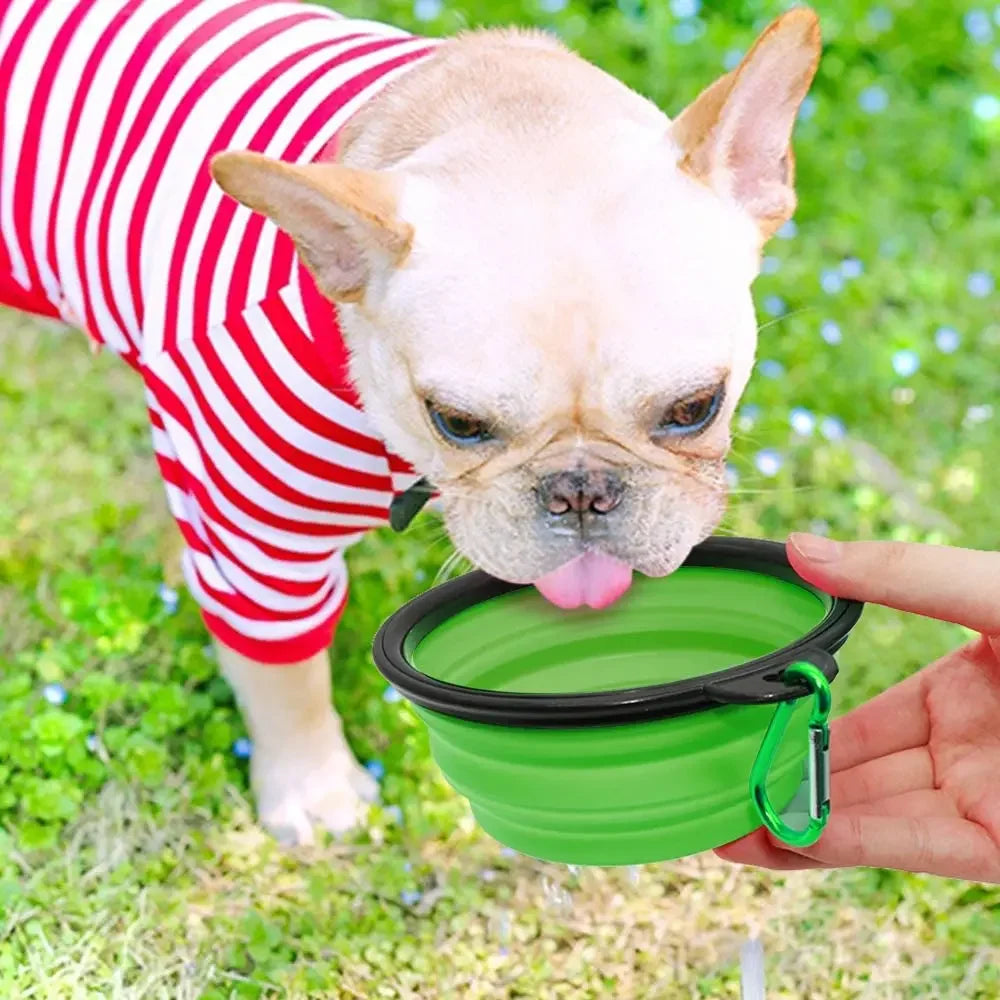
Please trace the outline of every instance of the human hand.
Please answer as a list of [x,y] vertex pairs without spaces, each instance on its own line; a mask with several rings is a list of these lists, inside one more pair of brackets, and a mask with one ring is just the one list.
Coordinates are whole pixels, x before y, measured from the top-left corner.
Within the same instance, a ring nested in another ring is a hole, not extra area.
[[831,593],[967,626],[982,634],[831,724],[831,815],[825,831],[816,843],[806,848],[790,848],[761,828],[715,852],[726,860],[780,870],[863,866],[890,868],[1000,884],[1000,553],[912,544],[881,542],[838,543],[808,535],[791,535],[787,547],[790,560],[801,577]]

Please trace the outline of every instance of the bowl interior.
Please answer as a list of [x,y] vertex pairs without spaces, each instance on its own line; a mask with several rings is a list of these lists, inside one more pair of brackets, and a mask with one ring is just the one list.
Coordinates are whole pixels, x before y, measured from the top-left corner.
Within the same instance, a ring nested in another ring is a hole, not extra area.
[[759,572],[718,567],[684,566],[665,578],[637,577],[629,591],[609,609],[564,611],[546,602],[533,587],[520,588],[463,609],[434,626],[405,649],[412,667],[432,678],[472,688],[512,693],[577,694],[650,686],[709,674],[779,650],[818,626],[832,606],[832,598],[807,586]]

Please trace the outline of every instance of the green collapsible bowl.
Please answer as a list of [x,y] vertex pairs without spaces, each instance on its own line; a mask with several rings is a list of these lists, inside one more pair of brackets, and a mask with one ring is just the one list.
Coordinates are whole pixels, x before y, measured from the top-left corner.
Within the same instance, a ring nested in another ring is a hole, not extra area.
[[829,684],[838,672],[833,657],[862,613],[861,603],[832,597],[796,576],[780,543],[742,538],[711,538],[694,549],[682,567],[665,578],[637,577],[629,591],[608,609],[563,611],[546,602],[532,586],[508,584],[478,570],[428,590],[392,615],[375,635],[374,660],[382,675],[412,704],[429,729],[431,753],[449,783],[468,800],[481,827],[506,846],[539,859],[582,865],[628,865],[668,860],[721,846],[765,824],[790,843],[815,841],[827,817]]

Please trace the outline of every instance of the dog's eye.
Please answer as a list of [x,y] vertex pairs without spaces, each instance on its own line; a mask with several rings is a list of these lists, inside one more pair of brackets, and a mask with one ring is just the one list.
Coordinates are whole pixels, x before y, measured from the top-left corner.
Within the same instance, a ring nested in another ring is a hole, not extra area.
[[450,443],[462,446],[470,446],[491,440],[492,436],[486,422],[471,416],[441,409],[428,401],[426,405],[432,423],[441,436]]
[[672,404],[668,409],[654,431],[654,436],[665,437],[675,437],[695,434],[705,429],[717,415],[723,398],[723,387],[718,387],[699,391]]

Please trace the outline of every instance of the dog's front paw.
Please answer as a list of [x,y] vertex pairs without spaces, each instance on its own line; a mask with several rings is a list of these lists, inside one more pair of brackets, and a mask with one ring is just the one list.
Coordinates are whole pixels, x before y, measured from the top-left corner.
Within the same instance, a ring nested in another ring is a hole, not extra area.
[[253,780],[260,823],[280,842],[287,845],[307,846],[315,843],[315,828],[320,827],[336,835],[342,834],[363,823],[369,804],[378,799],[378,784],[357,762],[344,744],[317,756],[287,756],[281,753],[263,754],[254,761]]

